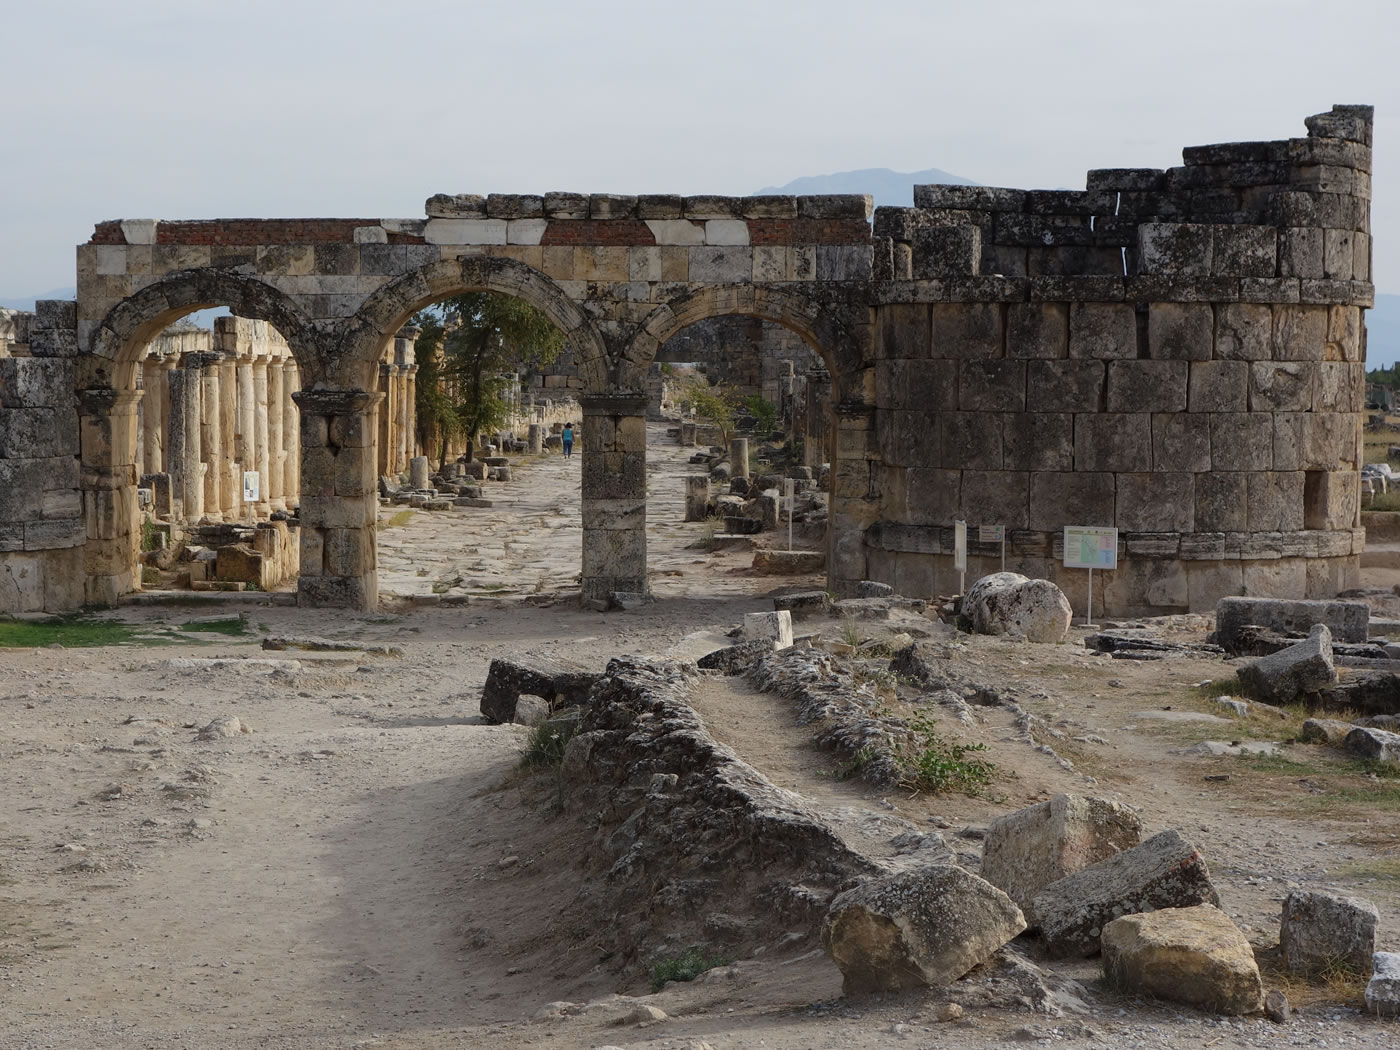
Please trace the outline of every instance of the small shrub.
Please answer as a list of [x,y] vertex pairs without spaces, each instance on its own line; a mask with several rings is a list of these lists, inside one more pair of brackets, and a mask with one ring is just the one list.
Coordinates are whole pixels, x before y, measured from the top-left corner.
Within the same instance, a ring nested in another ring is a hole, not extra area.
[[844,617],[840,628],[842,641],[853,647],[860,646],[862,639],[860,630],[855,617]]
[[143,566],[141,572],[141,582],[143,587],[154,587],[159,585],[161,581],[160,572],[155,566]]
[[835,780],[843,781],[859,777],[870,763],[874,760],[876,753],[873,747],[867,745],[862,747],[853,754],[849,760],[839,766],[833,771],[832,776]]
[[997,776],[999,771],[994,763],[984,759],[969,757],[988,750],[984,744],[962,744],[944,738],[926,716],[920,715],[910,721],[912,740],[901,762],[904,781],[907,787],[938,793],[959,791],[974,797],[981,795]]
[[577,731],[577,723],[573,721],[555,723],[545,722],[531,728],[525,744],[521,749],[521,766],[528,768],[544,768],[557,766],[562,762],[568,742]]
[[159,549],[157,538],[159,532],[150,514],[145,514],[142,519],[141,530],[141,551],[150,552]]
[[776,429],[778,414],[777,406],[755,393],[745,398],[743,402],[743,407],[755,420],[755,430],[761,433],[769,433]]
[[709,955],[697,947],[692,947],[679,956],[660,960],[653,964],[651,972],[651,986],[653,991],[659,991],[670,981],[692,981],[701,974],[711,969],[729,964],[733,958],[719,955]]

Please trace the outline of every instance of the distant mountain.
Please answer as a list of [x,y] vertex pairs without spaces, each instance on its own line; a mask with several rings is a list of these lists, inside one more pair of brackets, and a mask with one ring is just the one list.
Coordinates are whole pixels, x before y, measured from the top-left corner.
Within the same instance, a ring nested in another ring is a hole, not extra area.
[[27,298],[5,299],[0,299],[0,308],[24,311],[33,311],[37,300],[41,299],[52,300],[68,300],[76,298],[76,287],[67,287],[48,291]]
[[1400,294],[1376,294],[1375,307],[1366,313],[1367,341],[1367,368],[1387,367],[1400,362]]
[[917,184],[942,184],[977,185],[973,180],[938,169],[929,169],[917,172],[901,173],[885,168],[877,168],[798,178],[782,186],[762,188],[758,194],[783,194],[804,195],[827,194],[868,194],[874,197],[875,206],[894,206],[913,207],[912,187]]

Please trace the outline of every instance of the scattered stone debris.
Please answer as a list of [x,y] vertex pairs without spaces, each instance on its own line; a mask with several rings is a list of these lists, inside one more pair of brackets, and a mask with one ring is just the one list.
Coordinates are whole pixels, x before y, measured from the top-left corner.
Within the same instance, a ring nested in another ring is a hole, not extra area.
[[1376,952],[1373,958],[1373,974],[1365,989],[1365,1002],[1369,1011],[1377,1017],[1400,1017],[1400,953]]
[[1314,695],[1335,684],[1338,679],[1332,656],[1331,632],[1325,624],[1316,624],[1305,640],[1239,669],[1238,676],[1245,696],[1276,704],[1283,704]]
[[1344,738],[1344,746],[1347,751],[1359,757],[1389,764],[1400,764],[1400,734],[1367,727],[1356,727]]
[[797,621],[813,617],[829,615],[833,607],[833,599],[827,591],[818,590],[800,592],[773,597],[774,610],[790,612],[792,619]]
[[553,710],[582,704],[601,675],[578,667],[535,657],[528,663],[502,658],[492,659],[482,693],[479,711],[492,723],[507,724],[515,720],[516,706],[521,694],[546,698]]
[[747,613],[744,617],[742,635],[745,640],[765,639],[771,641],[773,647],[780,650],[791,647],[793,643],[792,620],[790,611],[783,611]]
[[843,974],[843,992],[848,995],[924,986],[939,987],[952,982],[985,961],[1026,927],[1023,915],[1007,895],[979,877],[953,865],[935,865],[907,874],[869,881],[835,898],[822,926],[822,944]]
[[1370,901],[1321,891],[1294,890],[1283,902],[1280,931],[1280,947],[1285,968],[1292,973],[1316,976],[1335,966],[1354,973],[1365,973],[1375,952],[1376,928],[1379,916],[1376,908]]
[[1050,580],[1032,580],[1018,573],[998,572],[981,578],[970,588],[962,603],[962,615],[977,634],[1021,636],[1032,642],[1057,643],[1063,640],[1068,631],[1072,617],[1071,606],[1061,590]]
[[1267,1019],[1276,1024],[1285,1024],[1290,1018],[1292,1013],[1288,999],[1285,993],[1278,989],[1272,989],[1266,995],[1264,1001],[1264,1012]]
[[252,730],[241,722],[237,716],[222,716],[211,721],[197,731],[196,740],[204,742],[236,738],[243,734],[250,734]]
[[774,640],[770,638],[757,638],[719,649],[700,657],[697,661],[697,666],[703,670],[715,670],[727,675],[737,675],[746,673],[759,658],[774,651]]
[[1299,735],[1303,742],[1326,744],[1341,747],[1346,737],[1356,726],[1350,722],[1334,719],[1313,717],[1304,722]]
[[287,636],[269,636],[262,639],[261,646],[264,650],[278,651],[295,650],[326,652],[363,652],[367,654],[400,657],[404,654],[400,647],[373,645],[367,646],[357,642],[311,637]]
[[1326,625],[1330,636],[1344,643],[1367,643],[1370,607],[1363,601],[1345,601],[1289,600],[1268,598],[1226,597],[1218,601],[1216,611],[1216,630],[1212,639],[1231,655],[1254,655],[1245,648],[1247,641],[1242,633],[1246,627],[1260,627],[1280,635],[1300,637],[1309,634],[1316,625]]
[[1226,1015],[1254,1014],[1265,1006],[1262,982],[1252,948],[1235,923],[1215,906],[1207,904],[1123,916],[1108,923],[1102,933],[1103,969],[1108,980],[1123,990],[1146,994]]

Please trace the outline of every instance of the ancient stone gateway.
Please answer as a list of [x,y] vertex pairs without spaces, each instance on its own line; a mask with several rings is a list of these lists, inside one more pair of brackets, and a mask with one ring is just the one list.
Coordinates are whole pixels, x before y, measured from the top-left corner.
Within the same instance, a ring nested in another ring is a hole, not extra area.
[[[85,600],[108,602],[135,588],[135,364],[144,342],[184,312],[211,305],[272,323],[286,339],[300,372],[301,601],[364,608],[376,602],[374,519],[379,364],[389,343],[419,307],[470,289],[514,294],[544,311],[569,338],[583,374],[584,597],[646,589],[644,430],[646,371],[663,343],[693,321],[736,314],[773,321],[801,335],[829,369],[833,448],[828,573],[837,592],[872,577],[919,596],[950,588],[953,520],[1006,525],[1009,568],[1059,580],[1075,598],[1083,580],[1057,568],[1064,524],[1118,525],[1121,563],[1100,592],[1110,613],[1145,614],[1207,608],[1222,594],[1326,595],[1354,582],[1364,535],[1358,526],[1365,308],[1371,305],[1369,220],[1371,109],[1346,106],[1307,120],[1307,138],[1189,148],[1179,169],[1091,171],[1084,192],[917,186],[914,207],[872,210],[868,197],[440,196],[428,200],[426,219],[122,221],[104,222],[78,251],[77,303],[42,303],[30,324],[28,353],[72,380],[80,438],[82,526],[30,533],[14,506],[3,509],[0,536],[42,562],[47,537],[63,531],[66,565],[81,545]],[[14,356],[1,364],[23,372],[41,367]]]

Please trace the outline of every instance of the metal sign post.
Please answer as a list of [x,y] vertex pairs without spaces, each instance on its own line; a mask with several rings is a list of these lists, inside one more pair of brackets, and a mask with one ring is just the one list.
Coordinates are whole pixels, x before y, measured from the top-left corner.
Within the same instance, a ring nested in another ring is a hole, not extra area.
[[954,525],[955,533],[954,567],[960,574],[959,594],[966,594],[965,580],[967,559],[967,526],[965,521],[957,520]]
[[1006,549],[1005,525],[979,525],[978,538],[980,543],[1000,543],[1001,571],[1005,573],[1006,569],[1005,555]]
[[795,480],[787,477],[784,481],[785,497],[789,519],[788,540],[788,551],[791,552],[793,548],[793,522],[795,499]]
[[1088,570],[1088,606],[1083,626],[1092,626],[1093,569],[1114,570],[1117,565],[1117,529],[1113,527],[1065,526],[1063,541],[1064,546],[1063,565],[1069,568],[1084,568]]

